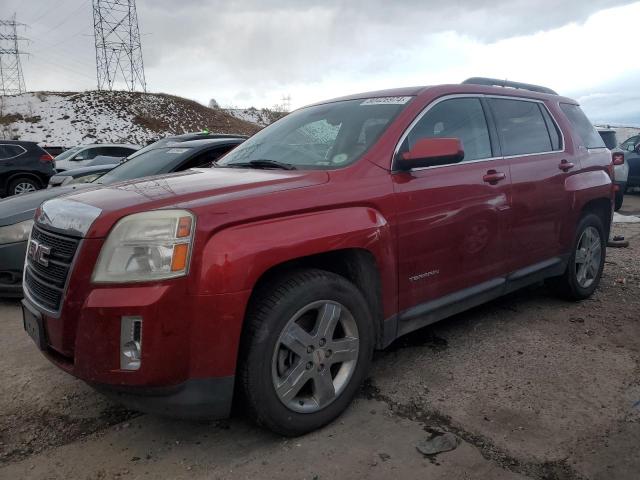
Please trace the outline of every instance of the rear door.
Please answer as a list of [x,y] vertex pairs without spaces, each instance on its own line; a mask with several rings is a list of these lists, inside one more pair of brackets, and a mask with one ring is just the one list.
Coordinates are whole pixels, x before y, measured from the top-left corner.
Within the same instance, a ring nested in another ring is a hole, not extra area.
[[508,161],[501,158],[482,101],[479,97],[463,95],[444,98],[427,107],[409,129],[401,141],[396,155],[401,155],[421,139],[430,137],[457,138],[461,140],[466,155],[461,163],[415,169],[409,172],[398,172],[392,175],[397,202],[398,255],[399,261],[399,295],[401,319],[400,331],[410,330],[408,322],[414,321],[413,312],[437,307],[434,302],[447,301],[439,298],[454,293],[462,300],[472,295],[471,288],[488,281],[493,281],[505,273],[508,243],[508,213],[510,201],[510,177]]
[[540,101],[508,97],[492,97],[487,99],[493,114],[503,155],[510,165],[512,187],[511,238],[508,251],[511,258],[510,270],[516,270],[548,260],[562,253],[561,230],[563,222],[567,220],[571,205],[571,198],[564,185],[567,176],[580,167],[568,161],[564,148],[561,131],[544,103]]

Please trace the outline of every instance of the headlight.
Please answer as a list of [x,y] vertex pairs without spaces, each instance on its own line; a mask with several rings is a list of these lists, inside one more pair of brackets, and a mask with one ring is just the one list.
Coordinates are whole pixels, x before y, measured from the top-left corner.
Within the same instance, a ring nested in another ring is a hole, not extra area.
[[102,176],[102,174],[92,174],[90,175],[83,176],[75,178],[68,177],[71,179],[62,183],[64,184],[90,183]]
[[139,282],[173,278],[186,275],[189,264],[194,224],[194,217],[190,212],[183,210],[157,210],[130,215],[119,220],[108,236],[99,256],[92,278],[93,282]]
[[0,244],[6,244],[24,241],[28,240],[34,221],[30,219],[16,224],[0,227]]

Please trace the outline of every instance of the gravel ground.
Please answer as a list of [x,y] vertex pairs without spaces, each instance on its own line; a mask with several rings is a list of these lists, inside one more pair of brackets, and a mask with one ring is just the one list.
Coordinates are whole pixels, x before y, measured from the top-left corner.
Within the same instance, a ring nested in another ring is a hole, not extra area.
[[[617,224],[613,230],[631,239],[629,248],[609,249],[602,285],[592,299],[579,303],[569,303],[553,298],[543,286],[534,286],[401,338],[386,351],[377,353],[371,375],[354,404],[339,420],[322,430],[298,439],[284,439],[255,428],[239,415],[229,421],[194,423],[172,421],[126,411],[46,362],[23,331],[17,302],[0,302],[0,478],[93,479],[130,478],[390,478],[495,479],[638,479],[640,470],[640,286],[640,224]],[[416,450],[417,443],[445,432],[452,432],[461,440],[456,450],[426,457]]]

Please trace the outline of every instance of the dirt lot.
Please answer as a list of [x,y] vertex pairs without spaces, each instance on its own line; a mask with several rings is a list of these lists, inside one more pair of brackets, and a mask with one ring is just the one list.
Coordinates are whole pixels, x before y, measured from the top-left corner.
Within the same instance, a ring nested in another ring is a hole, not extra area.
[[[609,249],[602,286],[591,300],[571,304],[554,298],[541,286],[530,288],[404,337],[386,351],[377,354],[370,378],[351,408],[332,426],[298,439],[283,439],[251,426],[240,414],[227,422],[191,423],[165,420],[124,410],[47,363],[23,331],[17,302],[0,302],[0,478],[86,479],[137,478],[355,478],[506,479],[639,479],[640,472],[640,224],[617,224],[614,230],[632,240],[629,249]],[[416,450],[417,442],[446,431],[455,433],[461,441],[456,450],[427,458]],[[627,204],[633,210],[636,198]]]

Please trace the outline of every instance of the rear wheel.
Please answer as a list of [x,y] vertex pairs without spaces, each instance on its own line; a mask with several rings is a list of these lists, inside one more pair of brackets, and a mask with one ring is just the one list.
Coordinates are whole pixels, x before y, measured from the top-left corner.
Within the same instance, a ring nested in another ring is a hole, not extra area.
[[359,290],[342,276],[319,270],[305,270],[284,277],[256,296],[248,315],[239,373],[244,398],[251,416],[261,425],[280,434],[291,436],[304,434],[329,423],[344,411],[351,401],[369,368],[374,344],[373,326],[367,303]]
[[606,236],[602,221],[596,214],[587,214],[579,221],[573,248],[566,271],[562,276],[550,279],[548,283],[555,292],[568,299],[581,300],[591,296],[599,284],[605,260]]
[[30,178],[23,177],[12,180],[9,185],[9,195],[15,195],[36,191],[39,187],[38,182]]

